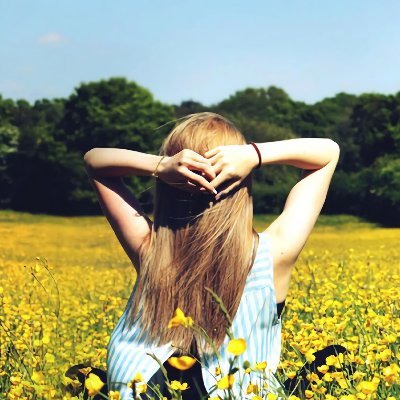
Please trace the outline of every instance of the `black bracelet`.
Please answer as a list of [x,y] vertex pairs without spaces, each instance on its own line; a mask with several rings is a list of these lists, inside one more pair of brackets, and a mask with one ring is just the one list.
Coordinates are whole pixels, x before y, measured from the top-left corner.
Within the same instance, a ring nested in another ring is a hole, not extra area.
[[249,142],[249,144],[251,144],[253,146],[257,153],[259,160],[258,166],[255,168],[260,168],[262,164],[262,159],[260,151],[257,146],[254,142]]

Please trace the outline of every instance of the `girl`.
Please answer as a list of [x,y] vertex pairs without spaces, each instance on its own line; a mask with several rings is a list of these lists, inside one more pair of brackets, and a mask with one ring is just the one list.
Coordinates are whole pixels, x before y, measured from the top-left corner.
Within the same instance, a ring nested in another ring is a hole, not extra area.
[[[103,211],[121,244],[136,269],[137,278],[124,312],[110,338],[107,357],[107,378],[108,390],[120,391],[122,400],[133,399],[141,381],[150,384],[159,384],[162,392],[168,394],[159,364],[151,355],[157,357],[167,370],[170,379],[188,383],[190,388],[182,391],[183,398],[197,399],[224,394],[215,385],[220,377],[228,373],[229,360],[227,328],[231,329],[235,338],[245,338],[248,348],[239,358],[240,363],[247,360],[251,365],[265,360],[269,391],[279,394],[282,389],[273,374],[279,362],[281,347],[281,311],[288,293],[291,272],[314,226],[325,200],[329,186],[339,158],[339,146],[334,140],[323,138],[303,138],[261,143],[248,143],[240,132],[229,120],[215,113],[205,112],[190,115],[181,120],[164,141],[159,156],[119,148],[94,148],[85,154],[84,159],[87,170]],[[253,227],[252,184],[251,170],[273,164],[286,164],[303,169],[302,177],[289,193],[282,212],[264,232],[258,234]],[[124,184],[122,178],[129,175],[152,175],[156,177],[154,222],[147,217],[134,195]],[[178,307],[186,316],[180,315],[181,320],[191,323],[189,316],[205,330],[220,351],[220,362],[202,337],[192,329],[181,326],[171,327],[170,320]],[[212,289],[223,301],[231,318],[228,324],[220,308],[206,288]],[[185,355],[194,355],[199,361],[182,373],[176,366],[182,365]],[[237,378],[228,383],[239,398],[244,397]],[[216,377],[217,366],[223,375]]]

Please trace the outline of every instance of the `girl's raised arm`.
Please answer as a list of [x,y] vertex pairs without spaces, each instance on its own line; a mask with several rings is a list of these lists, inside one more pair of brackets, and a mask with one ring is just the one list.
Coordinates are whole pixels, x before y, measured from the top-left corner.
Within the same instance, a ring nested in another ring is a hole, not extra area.
[[200,187],[204,187],[208,190],[214,192],[212,187],[203,175],[196,174],[193,170],[200,170],[210,179],[215,177],[208,161],[196,153],[185,150],[172,157],[164,157],[126,149],[114,148],[93,148],[84,155],[84,163],[92,185],[96,193],[103,212],[128,256],[137,270],[139,269],[138,251],[143,241],[150,231],[152,222],[146,215],[132,191],[124,184],[122,177],[132,175],[151,176],[157,167],[157,175],[166,182],[190,190],[196,190]]
[[[325,201],[330,183],[338,161],[340,152],[339,145],[331,139],[323,138],[301,138],[256,144],[261,152],[261,164],[265,166],[271,164],[285,164],[304,169],[301,180],[291,189],[281,213],[267,229],[272,241],[272,249],[275,269],[278,302],[285,299],[289,286],[290,273],[313,228]],[[251,144],[238,146],[221,146],[211,150],[204,155],[210,159],[217,176],[211,183],[218,190],[222,182],[235,180],[228,188],[220,192],[217,196],[222,196],[228,192],[244,178],[251,170],[257,166],[259,161],[257,153]]]

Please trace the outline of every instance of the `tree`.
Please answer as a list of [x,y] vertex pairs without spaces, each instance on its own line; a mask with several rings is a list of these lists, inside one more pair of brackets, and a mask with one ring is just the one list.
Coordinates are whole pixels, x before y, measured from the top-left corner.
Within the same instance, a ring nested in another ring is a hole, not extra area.
[[164,135],[168,128],[156,129],[160,126],[173,119],[173,108],[154,100],[151,93],[134,82],[129,82],[124,78],[112,78],[98,82],[84,83],[78,87],[65,103],[65,113],[58,132],[57,138],[65,143],[70,151],[77,151],[82,155],[93,147],[120,147],[153,152],[157,151]]
[[192,100],[188,100],[186,101],[182,101],[180,105],[176,106],[174,106],[174,112],[177,118],[180,118],[190,114],[197,113],[209,110],[209,108],[205,106],[198,102]]
[[[71,208],[87,212],[101,212],[95,195],[85,172],[83,162],[83,155],[93,147],[117,147],[146,152],[157,153],[160,147],[162,140],[172,126],[161,126],[174,119],[173,108],[154,100],[151,93],[134,82],[130,82],[123,78],[109,78],[111,79],[81,84],[65,103],[65,110],[63,118],[56,131],[56,139],[65,144],[69,154],[67,165],[70,173],[74,176],[74,185],[70,186],[69,199]],[[150,184],[149,178],[139,177],[130,177],[125,180],[134,190],[145,207],[151,202],[152,193],[147,190]]]
[[282,89],[272,86],[266,89],[262,88],[249,88],[237,92],[232,96],[216,105],[215,109],[222,114],[229,114],[248,119],[266,121],[284,127],[290,127],[290,122],[293,115],[294,107],[294,103]]
[[20,135],[19,129],[12,125],[6,124],[4,125],[0,125],[0,185],[1,189],[0,194],[0,205],[7,207],[11,204],[12,191],[13,185],[13,180],[9,172],[9,167],[10,161],[13,155],[18,152],[18,147]]

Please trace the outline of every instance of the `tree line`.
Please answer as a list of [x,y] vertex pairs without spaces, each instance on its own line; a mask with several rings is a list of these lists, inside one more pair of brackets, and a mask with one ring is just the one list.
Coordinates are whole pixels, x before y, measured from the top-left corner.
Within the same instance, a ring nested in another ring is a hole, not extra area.
[[[0,97],[0,208],[63,215],[92,215],[102,213],[82,163],[85,152],[94,147],[120,147],[157,154],[163,139],[172,128],[176,119],[188,114],[203,111],[213,111],[228,117],[241,129],[248,141],[262,142],[304,137],[327,137],[339,142],[341,150],[340,159],[322,212],[327,214],[348,213],[390,226],[400,226],[400,92],[394,95],[372,94],[353,95],[341,93],[312,105],[292,100],[283,89],[273,86],[266,88],[248,88],[237,92],[219,103],[207,106],[192,100],[182,102],[178,105],[165,104],[156,100],[150,92],[136,83],[120,77],[80,84],[68,98],[38,100],[31,104],[25,100],[14,101]],[[299,180],[300,170],[292,166],[274,165],[254,171],[254,204],[256,213],[280,213],[290,189]],[[154,185],[152,179],[147,177],[129,177],[124,180],[139,198],[146,211],[151,212]]]

